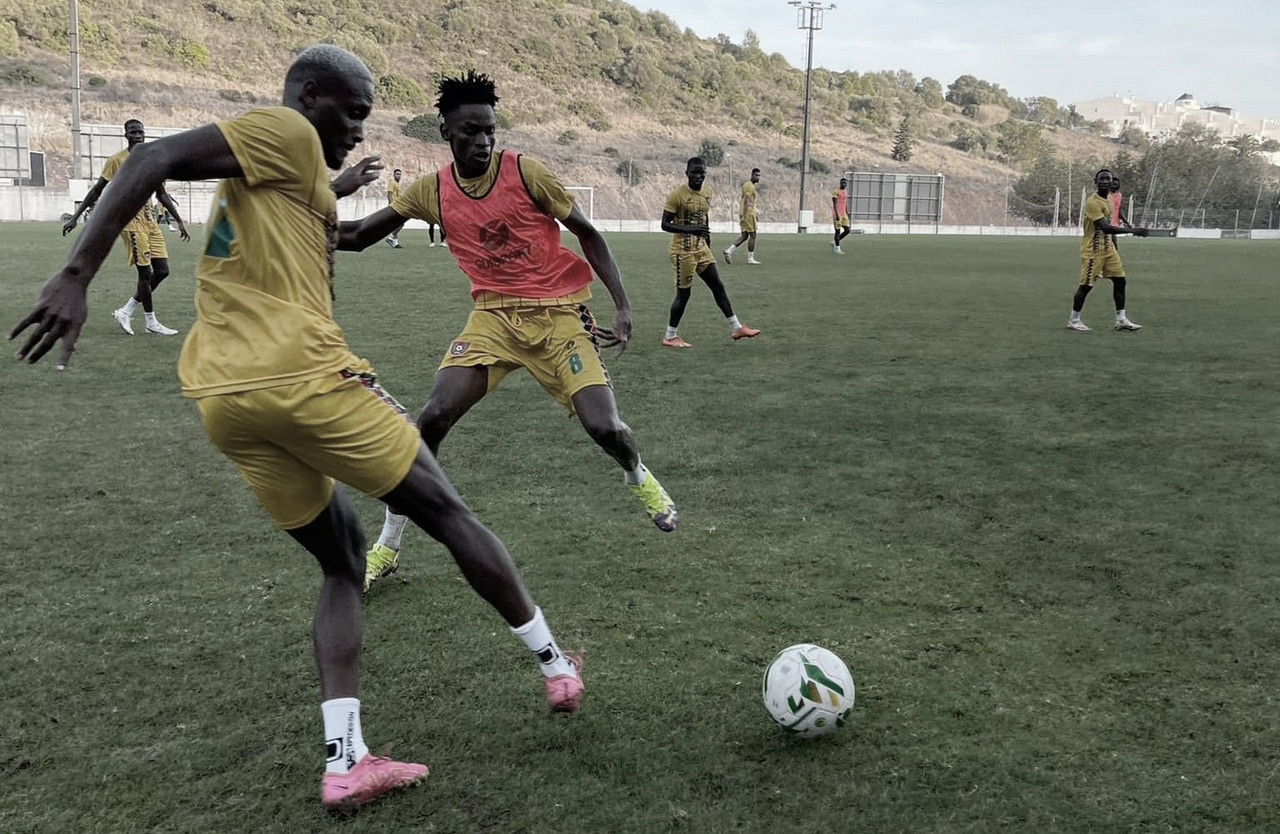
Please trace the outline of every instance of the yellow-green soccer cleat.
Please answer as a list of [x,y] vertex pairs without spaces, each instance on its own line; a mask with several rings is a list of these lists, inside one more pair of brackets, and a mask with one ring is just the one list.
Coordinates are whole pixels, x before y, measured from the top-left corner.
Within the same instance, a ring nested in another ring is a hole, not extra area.
[[366,568],[364,584],[364,591],[368,592],[373,583],[394,573],[398,567],[398,551],[379,543],[372,546],[366,555]]
[[649,517],[658,528],[665,532],[674,531],[678,522],[678,514],[673,502],[660,483],[646,467],[642,467],[644,471],[644,479],[640,485],[628,485],[629,489],[642,501]]

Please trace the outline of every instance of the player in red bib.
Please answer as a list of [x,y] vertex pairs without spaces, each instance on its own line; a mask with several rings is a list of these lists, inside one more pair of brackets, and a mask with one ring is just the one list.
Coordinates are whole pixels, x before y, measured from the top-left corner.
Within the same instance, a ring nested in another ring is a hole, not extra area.
[[[389,206],[345,230],[340,249],[364,249],[410,217],[437,224],[447,231],[451,252],[469,278],[475,307],[463,330],[450,345],[436,373],[431,392],[417,424],[433,454],[452,426],[514,369],[524,368],[581,423],[591,438],[622,467],[625,480],[659,530],[673,531],[678,521],[677,509],[659,482],[642,463],[631,429],[622,420],[598,348],[616,346],[621,354],[632,332],[631,309],[616,263],[603,237],[583,214],[559,180],[541,162],[513,152],[495,150],[497,96],[492,79],[470,70],[465,76],[441,80],[437,108],[442,118],[441,134],[451,147],[453,165],[412,182]],[[367,584],[395,570],[404,520],[388,511],[382,534],[367,558]],[[595,272],[617,306],[611,330],[598,329],[586,305]],[[561,245],[559,221],[578,239],[586,260]]]

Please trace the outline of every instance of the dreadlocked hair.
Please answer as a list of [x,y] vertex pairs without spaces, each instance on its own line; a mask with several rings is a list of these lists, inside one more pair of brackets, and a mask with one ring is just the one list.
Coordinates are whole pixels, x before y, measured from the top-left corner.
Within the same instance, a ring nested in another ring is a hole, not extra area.
[[461,106],[473,104],[495,106],[499,100],[495,90],[495,82],[487,75],[471,69],[461,76],[446,76],[441,79],[438,86],[439,97],[436,103],[437,112],[443,115]]

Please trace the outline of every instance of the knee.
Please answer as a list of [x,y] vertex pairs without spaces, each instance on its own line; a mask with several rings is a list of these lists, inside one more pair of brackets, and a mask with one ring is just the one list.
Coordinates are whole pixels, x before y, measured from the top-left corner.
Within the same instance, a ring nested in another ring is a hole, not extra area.
[[614,450],[625,447],[629,442],[631,434],[629,426],[616,417],[611,418],[587,419],[583,420],[584,429],[596,444],[607,450]]
[[416,421],[419,432],[424,441],[430,444],[444,437],[452,427],[454,420],[452,416],[445,412],[442,407],[429,401],[420,413]]
[[169,276],[170,272],[167,263],[153,263],[151,270],[151,281],[155,284],[159,283]]

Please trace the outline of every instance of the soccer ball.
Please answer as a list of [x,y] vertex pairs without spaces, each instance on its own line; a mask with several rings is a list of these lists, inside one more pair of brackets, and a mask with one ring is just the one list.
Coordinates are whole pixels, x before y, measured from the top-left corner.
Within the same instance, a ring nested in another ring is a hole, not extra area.
[[844,662],[833,652],[814,644],[798,644],[783,649],[766,668],[763,679],[762,694],[765,708],[776,722],[790,732],[810,736],[829,734],[845,724],[855,702],[854,680]]

